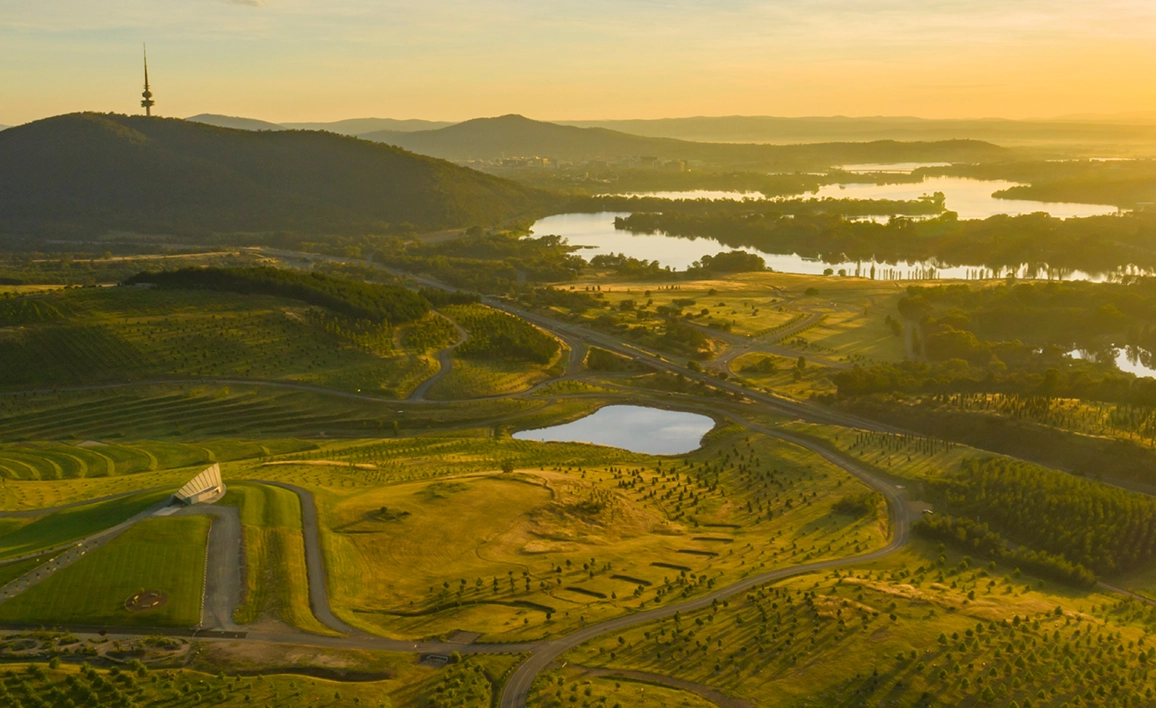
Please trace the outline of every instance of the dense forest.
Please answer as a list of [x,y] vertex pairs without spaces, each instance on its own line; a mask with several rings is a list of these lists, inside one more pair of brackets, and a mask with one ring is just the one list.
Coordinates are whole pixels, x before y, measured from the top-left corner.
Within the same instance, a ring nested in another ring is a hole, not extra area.
[[560,350],[560,344],[557,340],[524,320],[491,308],[476,305],[449,309],[447,313],[469,333],[469,338],[457,348],[457,354],[463,357],[481,359],[500,359],[508,361],[525,361],[537,364],[548,364]]
[[1094,350],[1108,344],[1117,345],[1131,344],[1156,349],[1156,284],[1156,278],[1137,278],[1124,283],[1054,282],[1010,282],[998,285],[973,287],[966,284],[909,287],[899,311],[910,319],[925,318],[924,328],[948,335],[935,344],[928,334],[929,356],[932,348],[945,348],[940,359],[955,356],[950,340],[952,331],[969,331],[979,339],[993,341],[1017,339],[1038,347],[1054,345],[1067,349],[1077,347]]
[[321,273],[263,267],[230,269],[210,268],[193,268],[171,271],[141,273],[127,280],[127,285],[152,284],[163,288],[200,289],[247,294],[262,294],[289,298],[324,307],[355,320],[365,320],[376,323],[397,324],[417,320],[429,312],[429,302],[419,294],[395,285],[385,285],[341,279]]
[[[1079,478],[1063,472],[1003,458],[972,458],[964,461],[959,471],[937,483],[951,512],[988,524],[1016,544],[1062,557],[1071,562],[1104,574],[1132,571],[1156,557],[1156,500],[1147,496]],[[984,536],[976,527],[962,534],[973,539]]]
[[1040,213],[1013,217],[1001,215],[982,220],[958,220],[953,211],[925,221],[894,217],[885,224],[848,220],[836,214],[788,216],[765,213],[761,207],[742,211],[741,203],[706,213],[672,210],[634,213],[615,222],[618,228],[638,233],[661,232],[680,237],[711,237],[732,248],[749,247],[767,253],[792,253],[829,261],[922,261],[934,259],[941,264],[981,266],[999,273],[1027,267],[1032,270],[1080,270],[1088,272],[1113,272],[1131,265],[1147,269],[1156,269],[1156,213],[1141,212],[1122,216],[1106,216],[1063,220]]
[[1022,570],[1044,577],[1089,588],[1097,579],[1092,571],[1059,555],[1022,548],[1012,548],[1001,535],[991,530],[987,524],[967,519],[942,514],[926,515],[912,526],[916,532],[926,537],[942,541],[968,553],[973,553],[982,558],[1006,562]]
[[439,242],[414,240],[393,236],[334,237],[323,242],[301,242],[298,247],[304,250],[370,260],[381,265],[428,276],[460,289],[485,293],[506,294],[526,285],[573,280],[587,263],[573,252],[579,249],[568,245],[558,236],[526,237],[518,230],[491,232],[474,226],[462,237]]
[[0,233],[36,232],[92,235],[113,229],[203,237],[215,232],[388,233],[414,228],[431,229],[501,223],[512,218],[540,215],[558,200],[547,193],[469,169],[388,146],[331,133],[307,131],[258,132],[228,129],[174,119],[89,113],[80,113],[45,119],[0,132]]
[[[1118,371],[1109,363],[1108,352],[1114,347],[1129,345],[1150,362],[1156,347],[1156,279],[1140,278],[1121,283],[1053,282],[1017,282],[973,287],[968,285],[910,286],[898,305],[899,314],[914,330],[917,353],[925,360],[879,365],[840,372],[833,377],[842,397],[889,392],[965,393],[984,392],[1047,397],[1067,397],[1156,406],[1156,380]],[[1092,359],[1072,359],[1067,352],[1077,348],[1100,354]]]

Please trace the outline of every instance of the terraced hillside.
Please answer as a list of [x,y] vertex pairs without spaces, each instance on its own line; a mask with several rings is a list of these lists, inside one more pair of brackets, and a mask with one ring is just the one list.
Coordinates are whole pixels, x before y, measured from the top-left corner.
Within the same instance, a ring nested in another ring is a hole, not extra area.
[[440,336],[406,336],[430,329],[423,321],[399,326],[355,327],[328,310],[286,298],[190,290],[126,288],[69,289],[55,294],[0,301],[0,388],[19,389],[209,377],[286,381],[401,398],[437,369],[429,352],[444,345]]

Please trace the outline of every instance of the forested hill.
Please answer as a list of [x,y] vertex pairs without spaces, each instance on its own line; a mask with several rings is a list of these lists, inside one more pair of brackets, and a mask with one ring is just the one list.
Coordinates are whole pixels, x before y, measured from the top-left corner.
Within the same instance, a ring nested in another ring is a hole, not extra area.
[[885,141],[774,145],[707,143],[633,135],[603,128],[583,128],[532,120],[516,114],[501,117],[476,119],[439,129],[413,132],[383,131],[363,134],[364,138],[389,143],[418,153],[451,160],[486,159],[521,156],[538,156],[569,160],[611,159],[629,156],[651,156],[666,160],[699,160],[716,165],[776,167],[782,169],[819,169],[843,164],[910,162],[972,162],[1005,159],[1010,151],[989,143],[971,140],[952,140],[936,142],[909,142]]
[[425,229],[497,224],[513,217],[538,215],[553,199],[546,193],[442,161],[405,152],[398,148],[329,133],[301,131],[257,132],[227,129],[182,120],[81,112],[46,119],[0,132],[0,233],[101,228],[173,233],[292,231],[317,233],[385,231],[402,223]]

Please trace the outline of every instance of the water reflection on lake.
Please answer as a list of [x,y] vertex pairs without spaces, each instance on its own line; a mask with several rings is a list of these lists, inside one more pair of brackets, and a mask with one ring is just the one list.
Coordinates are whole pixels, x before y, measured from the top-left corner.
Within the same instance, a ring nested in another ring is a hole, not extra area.
[[[1139,377],[1151,377],[1156,378],[1156,357],[1150,352],[1142,348],[1129,345],[1122,347],[1112,347],[1109,352],[1119,370],[1129,372]],[[1078,359],[1085,359],[1093,361],[1098,361],[1098,353],[1076,349],[1068,352],[1068,356]]]
[[909,174],[920,168],[943,167],[948,167],[952,163],[940,162],[907,162],[905,163],[871,163],[842,165],[835,168],[842,171],[852,173],[876,173]]
[[628,193],[599,195],[604,196],[651,198],[678,200],[695,200],[702,199],[739,201],[747,199],[763,200],[766,196],[762,193],[754,191],[729,191],[707,190],[686,190],[682,191],[668,191],[634,192]]
[[687,453],[698,448],[704,435],[714,427],[715,421],[707,416],[692,413],[629,405],[614,405],[601,408],[597,412],[573,422],[541,429],[516,432],[512,438],[545,442],[582,442],[619,448],[638,453],[661,455],[675,455]]
[[840,184],[823,186],[813,195],[818,198],[874,199],[879,200],[914,200],[923,195],[944,192],[946,209],[957,212],[960,219],[984,219],[998,214],[1017,215],[1044,212],[1058,218],[1085,217],[1117,213],[1116,206],[1000,199],[991,196],[994,192],[1016,186],[1017,183],[1000,180],[982,180],[958,177],[932,177],[918,183],[902,184]]
[[544,218],[534,223],[533,232],[539,236],[552,234],[566,238],[570,244],[585,247],[577,253],[587,259],[600,254],[620,253],[630,257],[651,261],[679,270],[685,269],[704,255],[729,250],[740,250],[761,255],[772,270],[785,273],[821,275],[828,269],[835,273],[885,280],[903,280],[940,278],[963,279],[985,279],[1014,275],[1021,278],[1048,278],[1101,281],[1111,279],[1115,274],[1088,273],[1080,271],[1029,271],[1026,266],[1012,270],[995,271],[979,266],[964,265],[944,267],[932,262],[900,262],[888,264],[876,261],[852,261],[830,262],[802,257],[796,254],[769,254],[750,248],[733,249],[712,238],[690,238],[674,237],[664,234],[638,234],[615,229],[614,217],[629,215],[621,212],[602,212],[598,213],[562,214]]

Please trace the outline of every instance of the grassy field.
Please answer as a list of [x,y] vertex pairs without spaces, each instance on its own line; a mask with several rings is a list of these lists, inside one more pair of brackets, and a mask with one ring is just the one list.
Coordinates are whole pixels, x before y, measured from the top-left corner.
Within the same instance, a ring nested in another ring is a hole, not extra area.
[[[0,606],[0,621],[37,624],[139,625],[151,626],[192,627],[200,622],[206,544],[210,521],[203,516],[148,519],[140,522],[111,542],[43,581],[32,590],[19,595]],[[133,593],[155,589],[169,596],[167,603],[154,610],[131,612],[123,604]]]
[[[206,658],[219,654],[211,644],[196,656],[197,668],[150,668],[136,661],[112,668],[94,668],[87,664],[10,662],[0,677],[0,703],[6,706],[134,705],[191,708],[198,706],[269,706],[280,708],[295,706],[360,706],[403,708],[489,708],[495,685],[516,659],[509,656],[470,657],[439,670],[416,665],[408,655],[376,652],[353,658],[358,668],[379,678],[361,681],[332,680],[287,672],[274,672],[257,675],[220,674]],[[101,649],[105,647],[63,637],[53,643],[64,652]],[[242,657],[232,655],[229,669],[249,663]],[[348,652],[332,651],[332,664],[340,664]]]
[[553,683],[540,689],[533,705],[537,708],[553,708],[579,703],[617,708],[634,708],[713,708],[716,703],[687,691],[660,685],[651,681],[615,677],[587,676],[581,669],[552,672]]
[[0,558],[9,558],[52,548],[83,538],[122,522],[173,494],[175,487],[142,492],[128,496],[64,509],[40,518],[0,536]]
[[[395,434],[395,421],[401,430],[418,431],[467,423],[483,424],[487,419],[504,417],[542,407],[542,401],[514,399],[469,402],[446,405],[407,406],[320,392],[289,390],[239,384],[176,385],[170,384],[100,390],[0,396],[0,440],[17,441],[61,440],[75,444],[87,441],[116,442],[145,439],[200,442],[217,438],[259,438],[255,445],[271,446],[268,455],[281,450],[274,441],[287,438],[368,437]],[[313,443],[293,441],[304,450]]]
[[[583,313],[587,319],[610,316],[629,324],[655,319],[660,307],[674,309],[693,316],[692,321],[702,324],[727,325],[732,333],[774,340],[779,337],[778,331],[802,316],[823,315],[822,323],[801,335],[804,341],[798,345],[800,352],[859,362],[898,361],[905,357],[903,338],[894,336],[886,322],[886,316],[896,316],[896,303],[904,292],[895,283],[862,278],[774,273],[740,273],[717,279],[687,280],[677,277],[656,281],[623,280],[609,272],[589,273],[572,284],[578,290],[597,288],[602,300],[610,304],[609,310],[596,309]],[[622,311],[622,301],[634,301],[634,309]],[[789,338],[780,345],[794,346]],[[636,313],[644,308],[646,318]]]
[[52,554],[45,554],[40,556],[23,560],[0,565],[0,587],[34,570],[48,560]]
[[[759,588],[713,608],[601,638],[562,658],[572,670],[588,667],[657,672],[705,685],[761,706],[932,705],[936,706],[1011,705],[1147,705],[1156,682],[1147,672],[1148,633],[1156,626],[1156,610],[1120,597],[1069,589],[1019,574],[1014,568],[984,565],[918,541],[906,551],[875,564],[854,564],[834,573],[808,575]],[[537,683],[539,697],[553,695],[558,671],[546,672]]]
[[802,370],[797,367],[798,359],[760,353],[749,353],[738,357],[731,363],[730,368],[735,378],[747,385],[799,398],[807,398],[814,394],[835,393],[835,387],[829,377],[835,370],[808,362]]
[[[325,530],[323,536],[330,573],[331,602],[342,618],[354,625],[395,636],[429,636],[464,628],[503,640],[550,635],[639,607],[690,596],[765,568],[823,557],[844,555],[880,545],[888,531],[877,511],[860,518],[841,517],[830,506],[846,495],[864,491],[857,481],[818,457],[795,447],[729,428],[710,434],[706,448],[681,458],[657,458],[587,445],[545,444],[500,439],[448,437],[350,447],[334,456],[365,468],[282,466],[276,472],[315,488]],[[378,458],[397,466],[394,475],[377,467]],[[666,580],[682,577],[676,592],[662,586]],[[508,475],[494,471],[504,461],[516,470]],[[321,476],[340,474],[350,482],[325,481]]]
[[0,322],[0,387],[28,388],[172,378],[225,377],[291,381],[402,398],[437,369],[428,354],[426,337],[406,337],[408,328],[429,329],[419,322],[374,336],[356,335],[333,322],[333,316],[294,300],[252,295],[241,296],[211,292],[125,288],[72,289],[36,298],[40,314],[34,321]]
[[455,358],[451,372],[432,385],[427,393],[429,400],[449,401],[503,395],[524,391],[536,384],[548,378],[552,375],[539,368],[529,368],[522,362],[506,362],[498,360],[482,361]]
[[234,482],[229,484],[227,493],[221,503],[239,507],[244,536],[246,559],[246,587],[244,603],[235,610],[235,620],[240,624],[258,623],[264,619],[275,619],[302,630],[324,634],[334,634],[313,616],[309,605],[307,573],[305,563],[300,503],[296,494],[287,490],[266,485]]
[[220,439],[194,444],[159,441],[136,441],[129,443],[104,443],[89,441],[74,444],[47,442],[11,444],[0,444],[0,471],[8,480],[55,480],[106,477],[152,471],[206,466],[214,463],[281,454],[314,448],[314,444],[293,440],[264,440],[260,441]]

